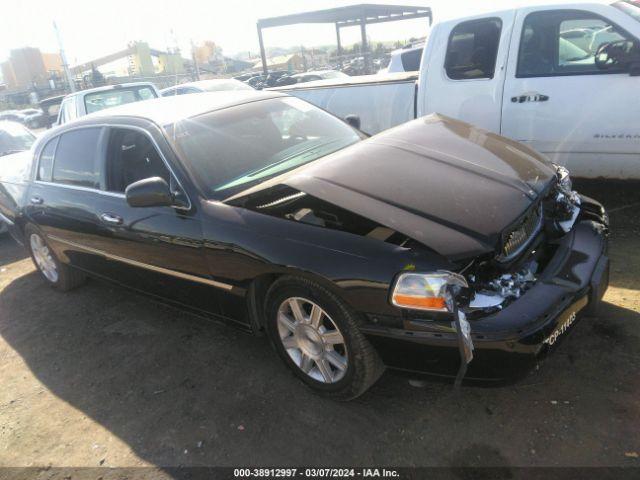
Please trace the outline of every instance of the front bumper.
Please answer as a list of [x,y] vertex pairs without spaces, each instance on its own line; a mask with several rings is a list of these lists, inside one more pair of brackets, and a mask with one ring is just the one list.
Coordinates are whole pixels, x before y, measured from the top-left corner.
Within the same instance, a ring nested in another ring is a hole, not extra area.
[[[536,360],[558,344],[576,324],[579,318],[595,311],[608,285],[609,260],[607,254],[606,225],[584,217],[559,243],[556,252],[539,276],[537,283],[518,299],[499,312],[471,321],[472,337],[475,348],[473,361],[469,365],[466,378],[487,379],[503,379],[516,376],[535,364]],[[382,357],[386,365],[392,368],[445,376],[455,376],[460,362],[455,331],[443,329],[429,329],[426,322],[425,328],[403,329],[367,326],[363,331]]]

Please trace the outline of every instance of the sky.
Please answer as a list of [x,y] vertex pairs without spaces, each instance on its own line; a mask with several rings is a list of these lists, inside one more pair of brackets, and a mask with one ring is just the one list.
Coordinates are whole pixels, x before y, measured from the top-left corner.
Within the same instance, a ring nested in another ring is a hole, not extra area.
[[[190,42],[214,41],[221,46],[225,55],[243,52],[259,53],[255,22],[262,18],[360,3],[365,0],[298,0],[294,1],[276,0],[249,1],[245,0],[42,0],[0,0],[0,61],[7,58],[11,49],[26,46],[38,47],[44,52],[58,52],[58,45],[53,27],[54,20],[59,27],[69,63],[73,65],[125,48],[130,41],[147,41],[152,48],[180,47],[184,56],[189,56]],[[335,44],[335,27],[331,25],[305,25],[268,29],[263,33],[266,46],[281,47]],[[430,0],[418,1],[408,0],[366,1],[370,3],[381,3],[428,6],[432,7],[435,20],[498,9],[516,3],[527,3],[527,0]],[[404,40],[425,35],[427,31],[426,20],[421,19],[367,26],[370,41]],[[359,41],[359,27],[343,29],[343,46]]]

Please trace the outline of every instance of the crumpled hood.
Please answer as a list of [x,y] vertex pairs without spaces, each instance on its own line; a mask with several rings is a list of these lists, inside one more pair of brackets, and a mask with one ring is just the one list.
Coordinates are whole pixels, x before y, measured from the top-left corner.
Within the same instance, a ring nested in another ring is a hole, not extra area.
[[359,214],[413,238],[452,260],[471,257],[494,250],[498,245],[501,232],[527,210],[555,175],[555,170],[545,159],[528,147],[464,123],[438,115],[430,115],[384,132],[315,162],[280,181],[289,186]]

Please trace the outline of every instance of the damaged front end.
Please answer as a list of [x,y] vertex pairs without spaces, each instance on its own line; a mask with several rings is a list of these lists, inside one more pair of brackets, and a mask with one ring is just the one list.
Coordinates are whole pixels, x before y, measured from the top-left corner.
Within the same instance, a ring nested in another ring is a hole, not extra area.
[[400,232],[346,209],[286,185],[279,184],[236,199],[228,204],[242,207],[263,214],[304,224],[348,233],[384,242],[406,248],[426,248]]
[[[530,366],[574,325],[577,315],[586,311],[594,312],[607,287],[609,263],[607,255],[608,218],[601,204],[574,192],[565,170],[558,167],[558,174],[549,187],[521,218],[504,231],[494,253],[464,261],[454,275],[461,280],[449,285],[448,292],[451,299],[445,313],[405,310],[405,327],[411,335],[412,348],[406,350],[412,361],[401,361],[396,365],[403,369],[455,376],[454,371],[443,366],[445,355],[440,345],[457,346],[460,358],[456,384],[466,374],[468,378],[505,378],[520,374],[523,364]],[[437,358],[422,360],[415,352],[420,352],[428,358],[427,351],[420,350],[417,345],[439,352]],[[410,365],[423,364],[418,369]],[[453,361],[449,355],[449,367]]]
[[[464,307],[471,319],[501,310],[520,297],[535,284],[557,250],[557,240],[571,231],[581,215],[582,200],[579,194],[571,189],[572,185],[567,170],[559,166],[556,180],[539,202],[533,205],[526,214],[503,234],[498,254],[491,258],[474,260],[463,269],[469,285]],[[602,211],[599,220],[603,229],[608,229],[608,220]],[[587,217],[590,213],[586,211],[583,216]]]

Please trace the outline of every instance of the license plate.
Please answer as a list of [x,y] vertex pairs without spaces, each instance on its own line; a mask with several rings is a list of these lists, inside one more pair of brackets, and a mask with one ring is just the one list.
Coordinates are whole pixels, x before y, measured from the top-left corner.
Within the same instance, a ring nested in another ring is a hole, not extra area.
[[581,310],[588,304],[588,297],[584,296],[573,304],[561,314],[558,320],[556,327],[553,332],[542,342],[550,346],[554,344],[562,334],[568,331],[571,326],[575,321],[580,310]]

